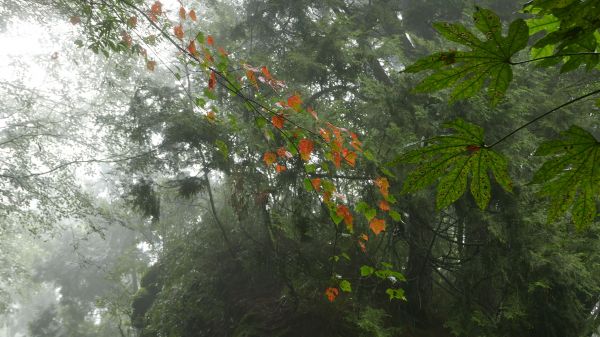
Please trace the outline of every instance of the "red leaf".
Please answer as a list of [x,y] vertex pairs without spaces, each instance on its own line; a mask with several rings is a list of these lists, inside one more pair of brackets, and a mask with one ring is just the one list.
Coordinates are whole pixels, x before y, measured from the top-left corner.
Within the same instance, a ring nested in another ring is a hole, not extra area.
[[375,185],[379,187],[380,192],[383,196],[387,198],[389,194],[389,190],[388,192],[389,186],[389,181],[384,177],[380,177],[375,180]]
[[336,288],[330,287],[325,290],[325,295],[330,302],[333,302],[339,294],[339,290]]
[[155,1],[153,5],[151,7],[151,13],[157,16],[161,15],[162,11],[162,5],[160,1]]
[[174,27],[174,33],[177,38],[181,40],[183,39],[184,35],[183,27],[180,25],[178,25]]
[[276,162],[276,154],[272,152],[266,152],[263,156],[263,160],[267,166],[269,166]]
[[287,167],[284,165],[278,165],[280,164],[276,165],[276,172],[279,173],[280,173],[287,170]]
[[214,45],[214,40],[212,36],[210,35],[208,35],[206,41],[207,39],[207,44],[211,46]]
[[272,123],[275,127],[279,129],[283,129],[284,124],[285,120],[283,116],[284,115],[276,115],[272,117]]
[[313,178],[312,180],[311,178],[311,183],[315,191],[319,192],[321,188],[321,179],[319,178]]
[[388,211],[390,210],[390,206],[388,202],[384,200],[381,200],[378,205],[381,210],[384,211]]
[[298,112],[301,111],[302,108],[301,107],[302,101],[300,97],[301,96],[295,95],[288,97],[287,102],[288,106]]
[[370,222],[369,224],[369,228],[377,235],[384,231],[386,227],[385,223],[386,222],[382,219],[373,218]]
[[195,10],[192,9],[189,13],[189,16],[192,21],[196,21],[197,19],[196,13]]
[[196,55],[197,54],[197,50],[195,45],[195,41],[193,39],[189,44],[187,48],[187,49],[192,55]]
[[480,146],[474,145],[468,145],[466,148],[467,151],[471,153],[473,153],[478,151],[482,148]]
[[312,152],[314,149],[314,145],[313,141],[305,138],[301,140],[300,141],[298,145],[301,156],[301,157],[304,161],[308,161]]
[[340,168],[341,166],[341,162],[342,158],[339,152],[338,153],[337,151],[332,153],[333,157],[333,161],[336,168]]
[[258,85],[254,72],[251,70],[246,70],[246,76],[249,81],[252,85],[256,87],[256,89],[259,89]]
[[149,60],[151,61],[147,61],[146,66],[148,70],[153,71],[155,70],[156,62],[156,61]]
[[319,132],[321,136],[325,141],[325,142],[329,143],[331,141],[330,137],[329,132],[322,128],[319,128]]
[[214,90],[214,89],[216,85],[216,76],[214,71],[212,71],[210,75],[209,82],[208,81],[208,86],[209,90]]

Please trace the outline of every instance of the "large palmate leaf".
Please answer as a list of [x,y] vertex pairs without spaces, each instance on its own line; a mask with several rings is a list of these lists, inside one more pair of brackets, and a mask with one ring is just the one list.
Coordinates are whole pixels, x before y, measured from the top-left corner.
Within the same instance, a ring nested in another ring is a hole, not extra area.
[[534,176],[532,183],[542,185],[541,193],[550,197],[551,204],[548,216],[548,221],[553,221],[571,209],[572,220],[578,228],[584,228],[590,225],[597,215],[596,201],[600,196],[600,143],[590,133],[579,127],[573,126],[568,130],[562,133],[560,139],[547,141],[541,145],[535,153],[539,156],[552,156],[552,158],[546,161]]
[[471,97],[480,91],[486,83],[491,104],[496,105],[504,95],[513,77],[511,66],[511,57],[527,46],[529,36],[528,27],[524,20],[520,19],[511,22],[507,37],[502,36],[502,26],[500,20],[496,14],[489,10],[478,8],[474,15],[475,27],[484,34],[486,40],[480,40],[477,36],[462,25],[457,23],[434,23],[435,29],[450,41],[456,42],[471,49],[467,51],[453,51],[439,52],[419,60],[405,69],[406,72],[418,72],[426,70],[434,70],[434,73],[427,77],[414,88],[416,92],[431,92],[454,86],[450,100],[454,101]]
[[553,66],[562,62],[561,72],[571,71],[585,64],[588,71],[597,66],[600,60],[600,55],[597,51],[599,46],[600,35],[598,31],[600,27],[600,21],[596,18],[600,17],[600,7],[597,0],[535,0],[529,2],[524,11],[536,14],[535,18],[527,20],[531,35],[544,30],[545,35],[536,41],[531,51],[531,56],[535,59],[541,59],[538,66]]
[[470,176],[470,191],[478,206],[483,210],[487,207],[491,198],[491,186],[489,173],[492,173],[497,183],[508,191],[512,191],[512,184],[507,170],[508,164],[504,156],[486,147],[484,143],[484,133],[482,128],[459,119],[445,124],[445,127],[455,130],[453,134],[435,137],[429,145],[409,152],[400,156],[395,162],[400,163],[411,163],[420,165],[410,173],[403,185],[402,193],[412,193],[422,189],[438,181],[436,201],[436,208],[441,209],[448,207],[465,193]]

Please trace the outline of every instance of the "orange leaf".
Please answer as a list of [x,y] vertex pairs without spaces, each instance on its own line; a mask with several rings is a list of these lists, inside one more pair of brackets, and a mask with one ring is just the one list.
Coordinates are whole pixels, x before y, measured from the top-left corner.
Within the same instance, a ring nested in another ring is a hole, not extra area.
[[298,145],[301,156],[301,157],[304,161],[308,161],[312,152],[314,148],[314,144],[313,141],[305,138],[301,140],[300,141]]
[[214,63],[214,59],[209,50],[205,48],[203,48],[204,53],[204,57],[207,62]]
[[287,170],[287,167],[284,165],[278,165],[280,164],[276,165],[276,172],[279,173],[280,173]]
[[288,97],[287,102],[288,106],[298,112],[301,111],[302,108],[301,107],[302,101],[300,97],[301,96],[295,95]]
[[261,71],[267,80],[270,81],[272,80],[272,77],[267,67],[265,66],[264,65],[261,69]]
[[179,17],[183,20],[187,19],[186,18],[186,11],[184,7],[180,7],[179,12]]
[[354,167],[355,165],[357,156],[355,152],[349,151],[347,149],[343,149],[342,153],[345,160],[350,166]]
[[195,10],[192,9],[189,13],[189,16],[192,21],[196,21],[197,19],[196,13]]
[[341,160],[342,158],[339,152],[338,153],[337,151],[332,153],[333,155],[333,161],[336,168],[340,168],[341,166]]
[[360,235],[360,239],[364,241],[368,241],[369,239],[368,235],[364,233]]
[[379,187],[380,192],[386,199],[389,194],[389,190],[388,192],[389,186],[389,181],[384,177],[380,177],[375,180],[375,185]]
[[334,288],[330,287],[325,290],[325,295],[330,302],[333,302],[339,294],[339,290],[336,288]]
[[279,129],[283,129],[284,124],[285,120],[283,116],[284,115],[276,115],[272,117],[272,123],[275,127]]
[[322,128],[319,128],[319,132],[321,136],[325,141],[325,142],[329,143],[331,141],[330,137],[329,132]]
[[174,27],[174,33],[177,38],[181,40],[183,39],[184,35],[183,27],[180,25],[176,25],[178,26]]
[[155,70],[156,62],[156,61],[149,60],[151,61],[147,61],[146,66],[148,70],[153,71]]
[[228,56],[228,54],[222,47],[218,47],[218,51],[221,56],[226,57]]
[[214,45],[214,40],[212,36],[210,35],[208,35],[206,39],[207,40],[207,44],[211,46]]
[[311,178],[311,183],[315,191],[319,192],[321,188],[321,179],[319,178],[313,178],[312,180]]
[[71,19],[70,20],[71,24],[76,25],[80,23],[81,22],[81,18],[78,16],[73,16],[69,18]]
[[155,1],[153,5],[151,7],[151,13],[157,16],[162,14],[162,5],[160,1]]
[[251,70],[246,70],[246,76],[249,81],[252,85],[256,87],[256,89],[259,89],[258,85],[254,72]]
[[388,202],[384,200],[381,200],[378,205],[381,210],[384,211],[388,211],[390,210],[390,206]]
[[209,111],[206,116],[206,117],[209,121],[214,122],[216,119],[216,115],[214,111]]
[[367,249],[366,248],[366,244],[362,241],[358,241],[358,244],[360,248],[363,253],[366,253]]
[[266,152],[263,156],[263,160],[267,166],[269,166],[276,162],[276,154],[272,152]]
[[351,233],[352,231],[353,221],[353,217],[348,207],[344,205],[339,205],[336,210],[336,214],[344,219],[344,222],[347,228]]
[[211,71],[210,77],[209,79],[208,86],[209,90],[214,90],[214,89],[216,85],[216,76],[214,71]]
[[133,28],[137,26],[137,17],[133,16],[131,17],[127,20],[127,24],[128,26]]
[[386,222],[382,219],[373,218],[370,222],[369,224],[369,228],[377,235],[383,231],[384,231],[386,227],[385,223]]
[[197,50],[195,45],[195,41],[193,40],[191,40],[187,48],[187,49],[192,55],[196,55],[197,54]]

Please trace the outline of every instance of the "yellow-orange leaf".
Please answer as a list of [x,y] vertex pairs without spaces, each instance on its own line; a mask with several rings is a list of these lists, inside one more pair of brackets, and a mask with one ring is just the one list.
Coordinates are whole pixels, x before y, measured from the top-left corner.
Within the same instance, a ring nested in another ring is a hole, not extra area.
[[186,18],[186,11],[184,7],[180,7],[179,12],[179,17],[183,20],[187,19]]
[[196,21],[197,19],[196,13],[195,10],[192,9],[189,13],[189,16],[192,21]]
[[300,141],[298,145],[299,151],[303,160],[308,161],[314,148],[314,144],[313,141],[305,138],[301,140]]
[[389,211],[390,209],[389,203],[387,201],[383,200],[381,200],[378,205],[381,210],[384,211]]
[[364,233],[360,235],[360,239],[364,241],[368,241],[369,239],[368,235]]
[[384,177],[380,177],[375,180],[375,184],[378,188],[379,187],[380,192],[383,196],[387,198],[389,194],[389,181]]
[[132,28],[133,28],[137,26],[137,17],[133,16],[131,17],[127,20],[127,25]]
[[272,123],[275,127],[279,129],[283,129],[284,124],[285,120],[283,116],[284,115],[276,115],[272,117]]
[[293,109],[298,112],[301,111],[302,108],[301,107],[302,101],[299,95],[291,95],[287,100],[287,105]]
[[339,294],[339,290],[336,288],[330,287],[325,290],[325,295],[330,302],[333,302]]
[[214,45],[214,40],[212,36],[210,35],[208,35],[206,40],[208,45],[210,45],[210,46]]
[[269,166],[276,162],[276,154],[272,152],[266,152],[263,156],[263,160],[267,166]]
[[319,178],[313,178],[312,180],[311,178],[311,183],[315,191],[319,192],[321,188],[321,179]]
[[386,226],[385,225],[385,221],[382,219],[373,218],[370,222],[369,224],[369,228],[373,231],[375,235],[378,235],[380,233],[385,230]]
[[153,71],[155,70],[156,62],[156,61],[149,60],[148,62],[147,60],[146,66],[148,70]]

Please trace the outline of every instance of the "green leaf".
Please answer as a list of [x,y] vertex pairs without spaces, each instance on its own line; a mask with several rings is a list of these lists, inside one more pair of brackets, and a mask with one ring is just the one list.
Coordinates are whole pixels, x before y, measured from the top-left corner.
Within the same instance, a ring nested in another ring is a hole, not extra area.
[[486,40],[480,40],[479,37],[460,24],[454,23],[435,23],[434,28],[443,36],[449,40],[470,48],[470,51],[456,51],[452,50],[435,53],[419,60],[407,67],[404,71],[413,73],[428,70],[435,71],[423,80],[413,90],[417,92],[431,92],[440,90],[450,87],[454,87],[450,97],[450,102],[468,98],[478,93],[487,83],[490,102],[492,106],[497,105],[504,96],[513,77],[511,66],[511,58],[517,53],[526,47],[529,39],[529,27],[523,19],[517,19],[511,23],[506,38],[502,34],[502,25],[497,15],[488,9],[478,9],[474,15],[475,27],[484,34]]
[[551,140],[541,144],[535,154],[539,156],[550,156],[535,174],[532,183],[541,185],[541,194],[550,197],[550,208],[548,214],[548,221],[553,221],[567,212],[571,207],[571,217],[574,224],[580,229],[587,228],[593,223],[597,213],[596,203],[600,196],[600,142],[585,130],[577,126],[572,126],[566,131],[561,133],[561,137],[555,140]]
[[433,138],[427,146],[407,153],[398,157],[394,162],[399,163],[405,162],[419,165],[410,173],[403,183],[402,193],[413,193],[437,182],[436,206],[438,210],[448,207],[465,193],[470,178],[470,192],[479,207],[484,210],[489,204],[491,197],[491,191],[490,172],[494,177],[497,183],[505,190],[512,191],[512,185],[508,172],[508,164],[504,156],[486,147],[484,143],[484,130],[480,127],[459,119],[443,125],[446,127],[452,129],[454,133]]
[[367,277],[371,275],[375,272],[375,269],[372,267],[365,265],[364,265],[360,267],[360,275],[363,277]]
[[397,222],[401,221],[402,218],[400,214],[397,212],[393,210],[390,210],[388,214],[393,220]]
[[390,300],[399,299],[397,300],[402,300],[406,301],[406,299],[405,294],[403,289],[395,289],[389,288],[386,290],[386,294],[388,294]]
[[339,285],[340,289],[345,292],[352,292],[351,284],[350,282],[346,280],[342,280]]

